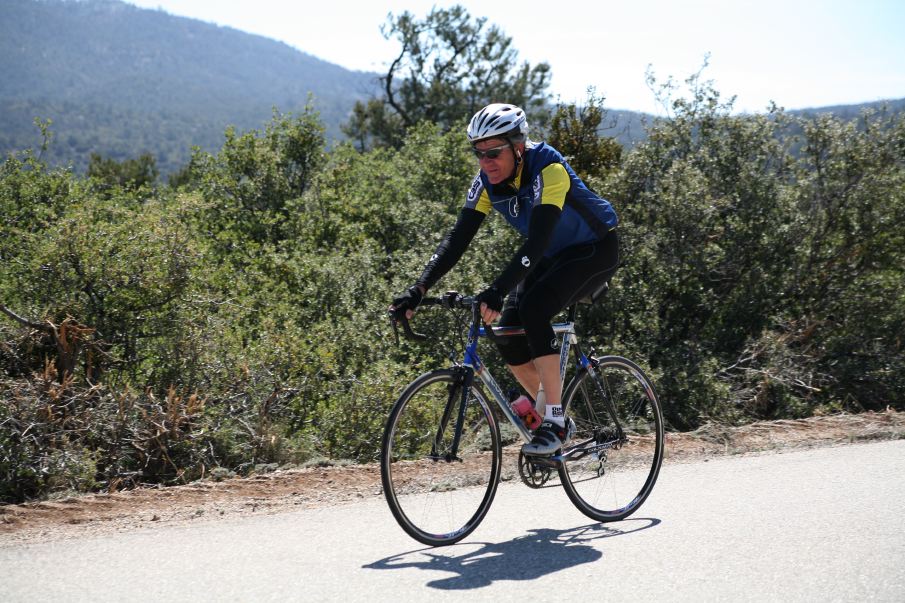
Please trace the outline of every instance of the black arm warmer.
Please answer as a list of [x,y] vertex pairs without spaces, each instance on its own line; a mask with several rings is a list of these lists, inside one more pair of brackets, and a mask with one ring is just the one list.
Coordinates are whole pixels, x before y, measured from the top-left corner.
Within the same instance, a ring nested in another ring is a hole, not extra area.
[[430,288],[458,262],[477,232],[485,217],[483,213],[470,208],[463,208],[454,227],[438,246],[416,283],[426,290]]
[[533,208],[529,226],[528,237],[518,250],[513,258],[493,284],[503,295],[510,291],[532,271],[541,259],[550,242],[554,230],[561,216],[561,209],[554,205],[539,205]]

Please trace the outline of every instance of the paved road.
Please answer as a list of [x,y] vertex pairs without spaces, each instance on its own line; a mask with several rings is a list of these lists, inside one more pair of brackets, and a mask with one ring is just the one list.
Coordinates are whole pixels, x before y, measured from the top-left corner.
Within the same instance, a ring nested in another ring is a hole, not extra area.
[[74,541],[0,547],[0,599],[7,601],[388,601],[511,601],[592,598],[601,601],[905,601],[905,440],[757,456],[719,459],[690,465],[665,465],[653,494],[635,518],[607,526],[592,523],[572,508],[560,487],[534,491],[517,484],[504,484],[482,526],[463,543],[440,549],[427,549],[407,537],[396,525],[381,498],[350,506],[177,527],[167,527]]

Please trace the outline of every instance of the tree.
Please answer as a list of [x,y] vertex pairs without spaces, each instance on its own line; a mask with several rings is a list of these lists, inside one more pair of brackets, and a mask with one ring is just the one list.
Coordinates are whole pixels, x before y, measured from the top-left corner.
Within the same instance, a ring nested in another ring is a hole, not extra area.
[[219,153],[214,155],[198,150],[191,163],[179,177],[180,185],[198,188],[210,204],[207,227],[218,235],[218,241],[228,249],[236,245],[251,250],[251,243],[277,242],[285,238],[284,225],[292,213],[291,201],[302,196],[325,161],[324,146],[324,128],[318,113],[309,102],[300,115],[275,113],[263,132],[252,130],[239,135],[232,127],[227,129],[224,144]]
[[584,178],[604,180],[610,171],[618,167],[622,156],[622,146],[613,138],[599,136],[600,125],[606,117],[606,111],[603,107],[603,97],[598,96],[590,88],[586,105],[581,107],[575,104],[559,105],[553,115],[546,140],[564,154],[572,168]]
[[518,53],[511,45],[511,40],[496,25],[485,28],[486,18],[473,19],[461,5],[446,9],[433,9],[423,21],[406,11],[396,18],[391,13],[381,31],[386,39],[395,38],[400,44],[400,51],[381,80],[384,96],[356,104],[350,121],[343,126],[343,131],[364,149],[368,141],[378,146],[400,147],[406,129],[426,120],[438,124],[444,131],[459,126],[481,107],[492,102],[510,102],[531,111],[534,123],[542,123],[550,69],[546,62],[532,67],[527,63],[518,64]]
[[143,186],[153,187],[159,175],[159,171],[157,167],[155,158],[149,153],[144,153],[136,159],[129,159],[119,162],[111,158],[103,158],[99,153],[92,153],[87,172],[88,177],[96,179],[106,186],[118,186],[131,191],[137,190]]

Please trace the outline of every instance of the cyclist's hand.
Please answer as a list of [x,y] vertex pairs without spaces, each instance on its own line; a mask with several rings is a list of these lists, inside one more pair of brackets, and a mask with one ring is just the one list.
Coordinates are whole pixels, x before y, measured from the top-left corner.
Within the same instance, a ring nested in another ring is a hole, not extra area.
[[482,318],[485,324],[489,324],[496,320],[500,315],[503,305],[503,296],[496,287],[491,286],[476,297],[476,301],[480,302],[480,309]]
[[407,319],[411,318],[415,309],[421,302],[423,298],[424,292],[421,287],[415,285],[406,290],[406,292],[396,297],[393,301],[389,309],[397,318],[405,317]]

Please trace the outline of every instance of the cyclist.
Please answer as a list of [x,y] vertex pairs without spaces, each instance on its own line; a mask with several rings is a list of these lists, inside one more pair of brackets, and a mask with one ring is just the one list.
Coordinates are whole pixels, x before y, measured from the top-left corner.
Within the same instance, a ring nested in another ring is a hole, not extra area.
[[497,210],[525,239],[494,283],[477,296],[483,321],[488,325],[498,318],[501,326],[522,326],[526,336],[497,338],[500,353],[522,387],[536,399],[542,388],[546,405],[540,411],[544,421],[522,450],[526,455],[543,456],[553,455],[571,436],[575,424],[566,420],[561,404],[562,384],[560,375],[558,341],[551,326],[554,315],[598,289],[612,277],[619,263],[619,245],[616,230],[618,219],[610,203],[592,192],[575,173],[558,150],[544,143],[529,140],[526,113],[513,104],[493,103],[475,113],[465,132],[481,168],[471,185],[455,226],[437,247],[416,283],[394,299],[390,309],[398,316],[410,317],[428,290],[457,263],[491,209]]

